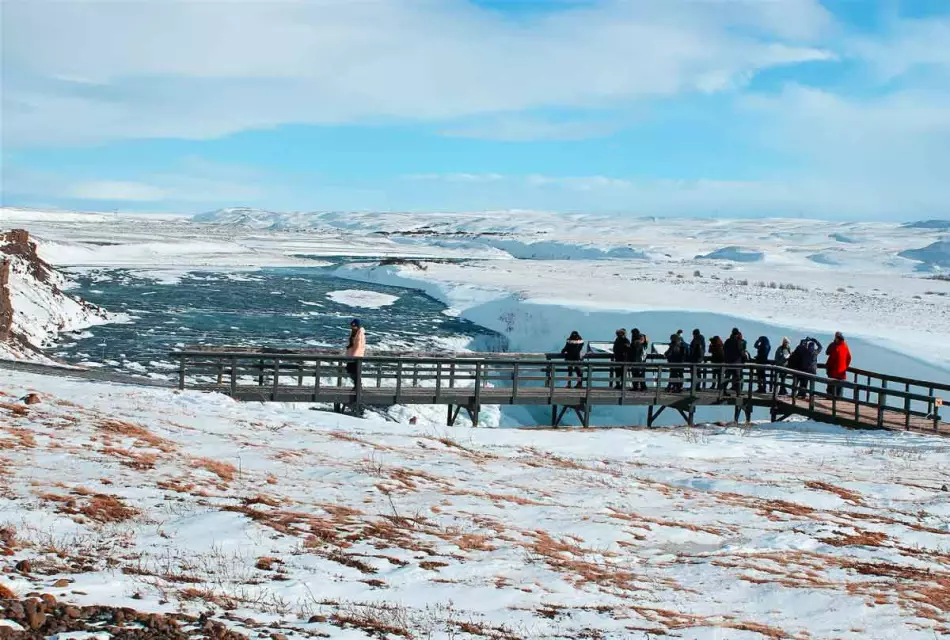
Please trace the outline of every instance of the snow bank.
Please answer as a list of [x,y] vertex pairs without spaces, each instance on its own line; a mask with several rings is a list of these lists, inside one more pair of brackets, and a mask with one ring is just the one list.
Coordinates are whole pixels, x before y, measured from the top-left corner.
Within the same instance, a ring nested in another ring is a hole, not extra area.
[[68,283],[65,277],[38,257],[36,246],[25,232],[12,231],[0,234],[0,258],[6,259],[4,288],[0,294],[9,306],[7,317],[7,338],[0,345],[0,357],[18,359],[49,361],[38,350],[51,346],[59,333],[79,330],[95,325],[123,320],[124,316],[110,314],[102,308],[64,293]]
[[[340,290],[326,293],[326,297],[337,303],[352,307],[374,309],[379,309],[385,307],[390,306],[400,299],[400,297],[373,291],[359,290]],[[304,304],[314,304],[304,302]]]
[[757,262],[763,260],[764,254],[759,251],[747,250],[737,246],[729,246],[715,250],[704,255],[697,255],[696,260],[726,260],[736,262]]

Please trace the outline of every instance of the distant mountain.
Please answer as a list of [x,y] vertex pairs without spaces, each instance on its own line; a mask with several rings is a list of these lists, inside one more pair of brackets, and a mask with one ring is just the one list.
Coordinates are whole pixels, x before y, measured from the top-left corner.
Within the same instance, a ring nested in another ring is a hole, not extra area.
[[928,220],[911,222],[903,224],[902,227],[906,228],[942,231],[950,231],[950,220],[930,219],[932,220]]

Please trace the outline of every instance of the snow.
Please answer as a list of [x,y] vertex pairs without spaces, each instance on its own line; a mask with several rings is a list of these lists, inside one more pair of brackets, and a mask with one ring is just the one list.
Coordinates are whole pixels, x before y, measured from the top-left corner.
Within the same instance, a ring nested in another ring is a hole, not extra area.
[[377,309],[390,306],[397,301],[400,297],[373,291],[361,290],[344,290],[329,292],[325,296],[336,303],[352,307],[362,308]]
[[764,256],[762,252],[744,249],[736,246],[731,246],[718,249],[704,255],[697,255],[696,260],[726,260],[736,262],[758,262],[763,260]]
[[950,267],[950,240],[943,240],[931,244],[922,248],[902,251],[899,255],[904,257],[923,262],[926,266],[945,267]]
[[[69,284],[65,276],[56,270],[48,271],[45,279],[38,279],[34,272],[35,267],[29,259],[19,255],[8,255],[0,253],[0,257],[10,260],[8,291],[13,312],[12,332],[35,349],[49,347],[61,332],[73,332],[108,322],[121,322],[129,320],[126,315],[112,313],[64,293]],[[48,358],[15,341],[0,343],[0,358],[28,360],[47,362]]]
[[[673,632],[685,638],[739,637],[742,629],[770,627],[792,637],[927,638],[949,631],[950,613],[941,607],[950,573],[950,527],[947,522],[946,440],[904,433],[854,432],[805,422],[745,429],[681,429],[529,430],[457,429],[346,417],[293,405],[238,403],[217,395],[118,386],[0,371],[0,465],[6,477],[0,495],[0,525],[17,531],[13,556],[0,558],[3,567],[29,557],[33,574],[1,573],[0,583],[20,594],[38,590],[79,605],[105,603],[148,611],[224,612],[282,626],[289,638],[304,638],[304,629],[336,638],[367,638],[343,619],[387,621],[420,637],[449,638],[461,623],[495,628],[519,638],[587,637],[588,629],[614,638]],[[43,402],[14,412],[13,399],[33,390]],[[61,576],[75,580],[66,589],[49,586]],[[96,511],[94,498],[114,508]]]

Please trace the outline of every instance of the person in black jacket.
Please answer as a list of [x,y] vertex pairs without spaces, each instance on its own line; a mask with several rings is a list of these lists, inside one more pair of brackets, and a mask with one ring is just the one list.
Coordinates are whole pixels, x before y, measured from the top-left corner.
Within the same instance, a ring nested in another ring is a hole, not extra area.
[[[720,336],[716,335],[710,339],[709,346],[710,362],[715,365],[721,365],[725,363],[725,357],[724,344]],[[713,388],[718,389],[722,388],[723,375],[721,366],[712,368]]]
[[[642,335],[638,328],[632,328],[631,333],[630,344],[627,361],[634,363],[645,363],[648,344],[646,336]],[[641,368],[634,368],[631,372],[631,376],[633,380],[633,390],[646,390],[645,369]]]
[[[798,346],[790,358],[790,364],[794,362],[794,369],[813,376],[817,375],[818,359],[822,350],[822,344],[816,339],[810,336],[801,340]],[[810,385],[809,380],[806,376],[800,376],[797,378],[798,384],[798,397],[803,398],[807,397]]]
[[[577,331],[573,331],[570,335],[561,351],[561,353],[567,362],[580,362],[583,358],[583,349],[585,342]],[[583,381],[583,375],[581,367],[576,365],[568,365],[568,378],[567,387],[571,387],[571,378],[576,374],[577,380],[576,387],[581,388]]]
[[[627,359],[628,354],[630,347],[630,340],[627,338],[625,329],[621,328],[616,331],[616,337],[614,342],[612,351],[613,355],[612,360],[617,363],[624,363]],[[620,366],[611,368],[612,378],[612,385],[618,389],[623,387],[624,374],[623,376],[624,368],[622,364]]]
[[[758,338],[754,344],[756,351],[755,363],[763,366],[768,364],[771,350],[771,344],[769,338],[763,335]],[[757,393],[768,393],[768,385],[767,370],[763,368],[757,371],[757,378],[758,382]]]
[[[774,363],[777,367],[790,368],[789,362],[792,354],[790,347],[790,343],[788,337],[783,337],[780,347],[776,350],[775,354]],[[773,380],[773,384],[779,384],[778,395],[788,395],[788,390],[786,384],[786,374],[782,372],[775,372],[779,382]]]
[[[670,337],[670,344],[665,354],[667,362],[674,364],[680,364],[686,362],[688,357],[688,349],[684,344],[679,334],[675,334]],[[671,367],[669,376],[669,382],[667,386],[667,391],[677,393],[682,392],[683,388],[683,367]]]
[[[688,361],[695,364],[701,364],[704,362],[706,350],[706,342],[705,337],[701,334],[699,328],[693,330],[692,335],[692,339],[689,346],[689,356]],[[701,390],[705,388],[705,384],[706,370],[701,367],[696,367],[696,380],[692,381],[693,390]]]
[[747,350],[747,344],[738,328],[733,328],[730,337],[724,342],[724,352],[726,365],[738,365],[727,370],[727,379],[726,384],[731,383],[734,391],[738,394],[741,390],[741,365],[750,360]]

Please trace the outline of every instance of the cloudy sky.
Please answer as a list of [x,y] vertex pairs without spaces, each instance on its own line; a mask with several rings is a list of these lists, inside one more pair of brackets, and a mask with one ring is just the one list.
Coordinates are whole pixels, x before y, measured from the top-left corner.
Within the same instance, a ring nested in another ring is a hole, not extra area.
[[7,205],[187,212],[241,205],[283,210],[432,210],[531,209],[612,212],[634,215],[800,216],[833,218],[902,219],[950,216],[950,0],[2,0],[2,202]]

